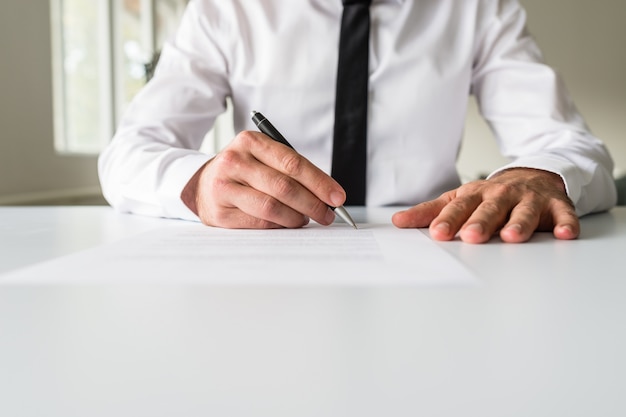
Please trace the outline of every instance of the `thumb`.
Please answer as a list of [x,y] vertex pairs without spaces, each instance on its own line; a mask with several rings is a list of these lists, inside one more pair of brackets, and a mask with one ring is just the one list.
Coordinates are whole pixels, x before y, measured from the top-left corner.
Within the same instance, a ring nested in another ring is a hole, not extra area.
[[419,204],[406,210],[395,213],[392,217],[392,223],[399,228],[423,228],[429,226],[433,219],[435,219],[446,205],[450,201],[442,196],[440,198]]

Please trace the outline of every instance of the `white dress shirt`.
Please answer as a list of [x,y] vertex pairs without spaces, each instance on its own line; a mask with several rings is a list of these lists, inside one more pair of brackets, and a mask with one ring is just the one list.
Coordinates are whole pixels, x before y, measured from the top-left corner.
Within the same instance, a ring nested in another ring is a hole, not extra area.
[[[503,154],[511,159],[510,167],[530,167],[560,173],[579,215],[610,208],[615,204],[616,194],[612,176],[613,163],[603,144],[590,133],[556,73],[543,63],[540,51],[526,30],[526,14],[516,0],[374,0],[371,9],[370,64],[368,126],[367,205],[414,205],[461,185],[455,165],[463,134],[469,94],[474,94]],[[212,156],[197,151],[216,117],[225,110],[227,96],[233,100],[235,131],[256,129],[249,117],[251,109],[263,112],[300,153],[326,172],[330,172],[339,33],[342,8],[341,0],[191,0],[176,36],[164,47],[155,76],[131,103],[114,139],[99,159],[99,172],[105,197],[116,209],[150,215],[198,220],[179,198],[182,190],[193,174]]]

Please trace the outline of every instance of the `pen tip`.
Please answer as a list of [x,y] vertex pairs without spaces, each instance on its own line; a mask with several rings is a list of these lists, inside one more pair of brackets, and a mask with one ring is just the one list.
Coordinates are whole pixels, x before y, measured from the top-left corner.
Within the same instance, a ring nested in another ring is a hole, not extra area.
[[254,116],[257,112],[256,110],[252,110],[250,114],[252,115],[250,116]]

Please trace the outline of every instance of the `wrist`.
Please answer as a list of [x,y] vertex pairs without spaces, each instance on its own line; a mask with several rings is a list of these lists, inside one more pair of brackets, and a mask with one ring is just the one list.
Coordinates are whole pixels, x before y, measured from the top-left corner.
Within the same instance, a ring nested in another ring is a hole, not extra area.
[[183,189],[181,193],[180,197],[184,204],[197,216],[199,215],[198,206],[198,193],[201,175],[208,162],[200,167],[194,174],[187,183]]

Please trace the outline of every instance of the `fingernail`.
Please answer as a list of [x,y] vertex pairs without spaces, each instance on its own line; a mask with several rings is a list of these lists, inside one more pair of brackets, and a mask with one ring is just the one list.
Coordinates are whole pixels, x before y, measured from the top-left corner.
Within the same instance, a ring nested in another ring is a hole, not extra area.
[[327,224],[331,224],[335,219],[335,214],[333,210],[329,209],[328,209],[326,214],[325,216],[325,220]]
[[574,233],[575,233],[573,228],[571,225],[565,224],[567,225],[563,225],[559,226],[562,232],[566,233],[570,235],[574,235]]
[[469,224],[465,229],[466,231],[470,231],[478,234],[482,234],[484,233],[484,229],[482,225],[479,223]]
[[450,224],[446,222],[441,222],[435,226],[435,230],[443,234],[449,234],[450,230]]
[[506,230],[514,232],[518,234],[521,234],[522,232],[522,228],[520,224],[512,224],[506,227]]
[[342,193],[338,192],[332,192],[330,196],[330,198],[331,202],[334,207],[338,207],[342,205],[344,203],[345,199],[344,195]]

